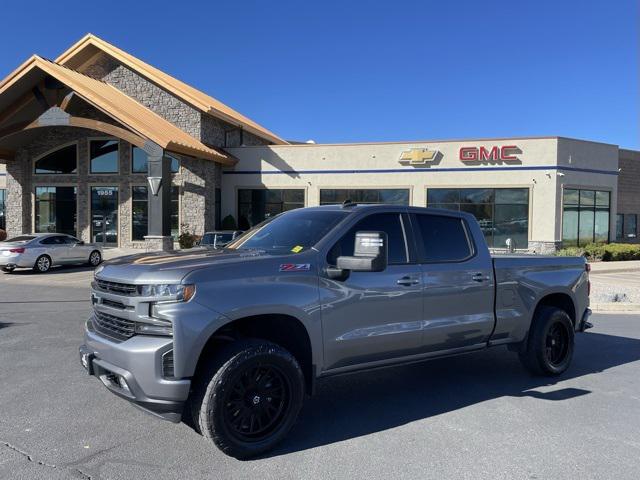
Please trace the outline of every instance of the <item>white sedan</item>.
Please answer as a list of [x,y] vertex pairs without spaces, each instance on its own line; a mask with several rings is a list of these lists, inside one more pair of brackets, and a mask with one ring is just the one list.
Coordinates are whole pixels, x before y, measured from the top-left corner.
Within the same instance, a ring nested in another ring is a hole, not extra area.
[[86,264],[94,267],[102,263],[102,249],[98,246],[86,243],[68,234],[44,233],[21,235],[0,243],[0,268],[5,272],[10,272],[19,267],[33,268],[35,272],[46,273],[53,265]]

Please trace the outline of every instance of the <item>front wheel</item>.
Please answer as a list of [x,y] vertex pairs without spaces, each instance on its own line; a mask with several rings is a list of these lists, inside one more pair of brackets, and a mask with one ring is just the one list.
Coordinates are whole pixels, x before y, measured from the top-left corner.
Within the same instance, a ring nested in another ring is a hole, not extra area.
[[51,267],[51,258],[47,255],[42,255],[37,258],[35,263],[34,266],[34,270],[39,273],[45,273],[49,271]]
[[15,267],[2,267],[2,271],[6,273],[10,273],[13,272],[14,268]]
[[303,402],[304,392],[304,378],[298,362],[288,351],[273,343],[259,340],[248,340],[234,343],[225,348],[203,371],[196,382],[191,401],[193,418],[202,434],[226,454],[240,459],[253,457],[271,449],[285,437],[295,422]]
[[97,267],[102,261],[101,253],[96,250],[91,252],[88,263],[93,267]]
[[574,329],[572,321],[565,311],[557,308],[544,306],[538,309],[532,323],[526,348],[520,354],[520,360],[529,371],[537,375],[552,376],[559,375],[567,370],[571,362],[574,349]]

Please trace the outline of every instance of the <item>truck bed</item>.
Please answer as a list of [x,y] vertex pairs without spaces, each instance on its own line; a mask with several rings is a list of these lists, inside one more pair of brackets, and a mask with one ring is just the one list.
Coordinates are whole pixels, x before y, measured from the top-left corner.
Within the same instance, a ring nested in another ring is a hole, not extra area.
[[489,343],[493,345],[505,343],[519,342],[525,340],[536,305],[541,298],[553,293],[558,301],[566,301],[570,299],[574,310],[573,319],[577,327],[588,306],[588,273],[586,267],[586,260],[582,257],[540,256],[511,254],[505,255],[492,255],[496,286],[495,306],[496,316],[496,326]]

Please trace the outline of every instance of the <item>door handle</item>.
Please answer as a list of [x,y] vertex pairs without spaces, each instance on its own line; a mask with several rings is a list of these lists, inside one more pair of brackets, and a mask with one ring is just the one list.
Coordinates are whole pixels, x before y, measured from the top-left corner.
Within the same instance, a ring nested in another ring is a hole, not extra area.
[[396,281],[397,284],[403,286],[411,286],[416,285],[420,283],[419,279],[408,276],[406,276],[401,278]]
[[487,281],[490,279],[488,275],[485,275],[481,273],[477,273],[472,276],[472,280],[478,282],[482,282]]

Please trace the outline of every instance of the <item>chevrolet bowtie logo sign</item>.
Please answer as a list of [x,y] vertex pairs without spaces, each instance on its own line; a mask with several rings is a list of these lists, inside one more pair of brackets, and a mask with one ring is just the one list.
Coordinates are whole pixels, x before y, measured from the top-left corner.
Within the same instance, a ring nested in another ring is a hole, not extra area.
[[400,163],[405,164],[420,166],[428,166],[437,159],[439,152],[438,150],[431,150],[427,148],[413,148],[402,152],[400,158]]

